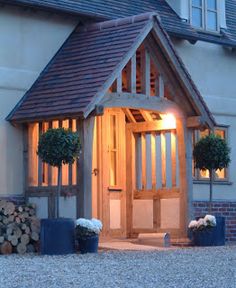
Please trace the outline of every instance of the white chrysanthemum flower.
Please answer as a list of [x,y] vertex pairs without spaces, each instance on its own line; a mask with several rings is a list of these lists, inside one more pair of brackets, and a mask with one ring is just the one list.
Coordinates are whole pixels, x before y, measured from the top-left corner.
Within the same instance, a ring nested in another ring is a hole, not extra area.
[[95,234],[99,234],[102,228],[102,222],[100,220],[94,219],[94,218],[90,220],[89,219],[81,218],[80,218],[75,221],[76,226],[81,226],[79,227],[87,228],[90,232],[94,232]]
[[202,228],[206,226],[207,226],[207,222],[202,218],[200,218],[197,222],[197,228]]
[[101,231],[103,226],[101,221],[97,219],[93,218],[91,220],[96,227]]
[[206,215],[204,218],[204,219],[207,223],[208,225],[212,226],[216,226],[216,220],[215,216],[211,215]]
[[192,229],[197,228],[198,222],[196,220],[192,220],[189,224],[188,228]]

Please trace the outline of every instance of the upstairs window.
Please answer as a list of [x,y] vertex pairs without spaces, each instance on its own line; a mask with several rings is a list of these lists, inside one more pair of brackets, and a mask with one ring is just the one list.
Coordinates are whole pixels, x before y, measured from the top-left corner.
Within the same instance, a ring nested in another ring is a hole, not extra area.
[[191,0],[191,24],[196,28],[212,32],[219,32],[219,7],[218,0]]

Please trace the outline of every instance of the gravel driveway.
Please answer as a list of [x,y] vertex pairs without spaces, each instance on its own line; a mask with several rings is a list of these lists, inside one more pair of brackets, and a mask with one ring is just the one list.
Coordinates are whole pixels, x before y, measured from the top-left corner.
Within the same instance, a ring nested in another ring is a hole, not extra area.
[[197,287],[206,288],[216,287],[223,288],[236,288],[236,246],[226,246],[228,247],[200,248],[194,248],[149,252],[101,252],[96,255],[92,254],[88,255],[52,256],[20,256],[16,255],[6,256],[0,256],[0,287],[9,288],[26,288],[35,287],[39,288],[74,287],[113,287],[141,287],[170,288],[174,287],[181,288],[199,288]]

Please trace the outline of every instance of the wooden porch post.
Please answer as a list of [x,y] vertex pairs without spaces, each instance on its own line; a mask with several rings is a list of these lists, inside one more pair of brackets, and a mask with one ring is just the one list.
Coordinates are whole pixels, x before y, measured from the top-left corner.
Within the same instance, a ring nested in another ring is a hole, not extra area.
[[187,228],[188,222],[192,216],[192,192],[193,188],[192,181],[192,139],[191,130],[187,129],[186,122],[185,118],[176,118],[176,130],[178,142],[178,146],[179,168],[179,177],[180,195],[181,193],[180,202],[180,227],[182,236],[187,236]]
[[127,237],[131,237],[133,222],[133,193],[135,186],[135,140],[134,136],[132,132],[129,128],[126,128],[126,180],[126,212],[127,210],[126,217],[127,220],[126,225],[127,232],[126,235]]
[[23,164],[24,170],[23,168],[24,178],[24,195],[27,202],[28,200],[27,190],[28,186],[28,126],[27,124],[23,124],[23,158]]
[[93,141],[94,131],[95,117],[90,117],[84,120],[83,120],[78,123],[78,130],[82,147],[82,152],[80,156],[79,161],[78,180],[79,192],[77,196],[77,217],[92,218],[92,161]]

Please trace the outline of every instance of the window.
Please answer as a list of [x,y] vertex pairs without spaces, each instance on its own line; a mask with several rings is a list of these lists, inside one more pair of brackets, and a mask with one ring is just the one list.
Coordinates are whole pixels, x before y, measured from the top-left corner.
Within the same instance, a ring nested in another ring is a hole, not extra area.
[[110,162],[110,179],[109,183],[111,187],[117,186],[118,180],[118,171],[117,167],[118,161],[118,147],[117,130],[118,132],[117,125],[117,115],[115,114],[110,114],[110,138],[109,142]]
[[[37,150],[39,138],[39,134],[46,132],[50,127],[55,128],[62,127],[66,129],[70,129],[75,132],[76,130],[76,119],[66,119],[68,120],[59,121],[57,120],[48,122],[34,123],[29,124],[28,129],[28,187],[57,186],[57,176],[58,170],[56,167],[52,167],[45,163],[42,163],[37,154]],[[77,165],[76,161],[71,165],[62,165],[62,186],[77,185]]]
[[[194,180],[204,180],[208,181],[209,179],[209,171],[205,171],[194,168],[194,162],[193,164],[193,176]],[[220,171],[221,170],[217,170],[214,174],[214,181],[228,181],[228,171],[227,169],[223,169]],[[205,130],[203,131],[197,131],[193,132],[193,145],[201,138],[206,136],[210,134],[210,132],[209,130]],[[223,139],[225,139],[227,142],[227,128],[225,127],[218,127],[214,129],[214,134],[217,135]]]
[[192,0],[191,11],[191,23],[194,27],[205,30],[213,32],[218,32],[219,30],[219,7],[218,0]]

